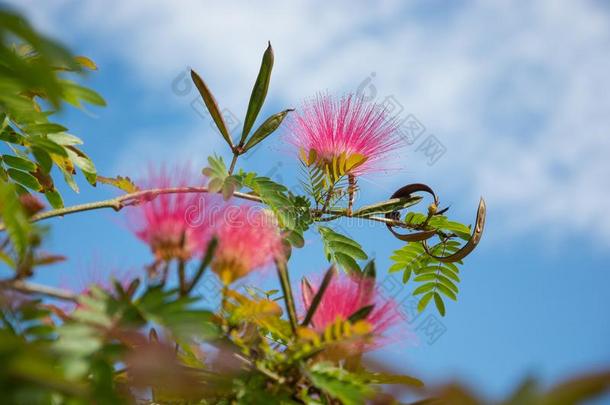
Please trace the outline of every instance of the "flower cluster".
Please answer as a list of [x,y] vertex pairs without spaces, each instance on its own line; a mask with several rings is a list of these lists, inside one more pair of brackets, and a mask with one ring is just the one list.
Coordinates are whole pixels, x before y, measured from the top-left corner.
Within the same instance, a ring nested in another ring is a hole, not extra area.
[[281,237],[276,219],[270,212],[249,204],[244,205],[228,205],[222,212],[222,220],[215,225],[215,235],[218,239],[218,244],[215,256],[211,266],[213,271],[218,274],[224,284],[229,284],[233,281],[242,277],[252,270],[268,265],[274,258],[280,258],[283,253]]
[[400,140],[397,134],[397,121],[388,116],[384,109],[377,105],[351,95],[338,99],[331,96],[320,94],[304,103],[302,107],[289,124],[290,130],[288,141],[299,148],[301,159],[309,164],[330,165],[338,159],[350,162],[346,168],[348,174],[361,175],[382,170],[389,153],[400,147]]
[[[394,300],[381,296],[375,286],[375,279],[358,275],[348,275],[342,273],[335,275],[326,289],[311,321],[312,326],[319,331],[323,331],[330,325],[339,320],[345,321],[362,309],[372,305],[372,309],[364,319],[371,325],[373,334],[376,339],[375,344],[366,348],[373,348],[381,344],[384,333],[393,328],[403,320],[398,310],[397,304]],[[308,311],[319,286],[312,288],[303,288],[301,292],[304,308]]]
[[[149,246],[157,261],[168,261],[172,259],[188,260],[202,251],[202,246],[206,245],[211,236],[207,226],[192,226],[191,220],[193,213],[198,207],[211,205],[212,200],[210,196],[192,193],[175,193],[147,196],[143,197],[136,209],[128,211],[129,222],[136,236]],[[192,177],[187,168],[169,172],[164,168],[159,170],[151,169],[147,180],[141,183],[141,189],[163,189],[171,187],[187,187]]]
[[[151,191],[151,196],[143,198],[139,205],[128,214],[136,236],[148,245],[159,263],[175,259],[185,261],[203,254],[212,238],[216,238],[218,242],[211,265],[212,269],[227,285],[254,270],[268,265],[281,255],[283,251],[279,228],[272,213],[253,204],[237,204],[230,201],[225,203],[215,196],[203,193],[180,193],[155,195]],[[191,177],[186,169],[176,171],[174,176],[177,181],[173,182],[167,172],[162,170],[158,173],[154,171],[144,185],[151,190],[170,187],[185,187]]]

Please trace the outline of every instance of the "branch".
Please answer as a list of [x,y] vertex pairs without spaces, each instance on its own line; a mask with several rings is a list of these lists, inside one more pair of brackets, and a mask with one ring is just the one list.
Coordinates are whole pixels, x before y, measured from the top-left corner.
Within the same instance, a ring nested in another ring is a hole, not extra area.
[[[209,192],[208,187],[198,186],[191,186],[189,187],[161,188],[142,190],[137,192],[125,194],[114,198],[95,202],[80,204],[68,207],[50,210],[34,215],[29,219],[33,222],[80,212],[109,208],[119,211],[125,207],[139,204],[142,200],[151,199],[159,195],[168,194],[193,193],[205,193]],[[408,228],[413,227],[398,220],[391,219],[378,216],[361,216],[354,213],[353,218],[360,218],[380,222],[394,226]],[[262,203],[262,199],[258,195],[240,192],[234,192],[233,196],[242,199]],[[333,215],[338,217],[347,215],[345,210],[320,210],[312,209],[311,212],[318,215],[326,214]],[[6,229],[4,223],[0,223],[0,232]]]
[[[30,219],[33,223],[45,219],[67,215],[74,213],[100,209],[107,208],[112,208],[116,211],[120,211],[122,208],[139,204],[144,199],[151,199],[159,195],[166,194],[195,193],[204,193],[209,192],[208,187],[177,187],[173,188],[162,188],[142,190],[137,192],[125,194],[115,198],[95,202],[76,205],[47,211],[34,215]],[[235,192],[233,195],[238,198],[258,202],[262,202],[260,197],[248,193]],[[5,230],[5,224],[0,222],[0,231]]]
[[39,294],[58,299],[69,301],[77,301],[77,295],[67,290],[60,289],[56,288],[33,283],[21,280],[9,280],[0,282],[0,288],[6,288],[28,294]]

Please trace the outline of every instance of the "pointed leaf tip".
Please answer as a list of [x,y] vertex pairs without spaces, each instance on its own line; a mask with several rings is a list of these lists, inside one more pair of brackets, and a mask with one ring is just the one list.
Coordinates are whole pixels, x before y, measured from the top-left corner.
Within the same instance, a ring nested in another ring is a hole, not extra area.
[[221,134],[230,147],[233,148],[233,143],[217,102],[209,89],[203,80],[195,71],[191,69],[191,77],[198,90],[202,97],[205,104]]
[[348,320],[353,323],[361,320],[365,320],[373,310],[374,309],[374,305],[367,305],[359,309],[351,315],[349,316]]
[[265,100],[267,93],[274,61],[274,57],[273,50],[269,41],[267,48],[264,53],[258,75],[252,91],[244,123],[240,144],[243,144],[252,127]]
[[363,270],[363,276],[367,278],[375,279],[376,277],[376,266],[374,260],[372,260],[368,262]]
[[289,112],[294,111],[293,109],[288,109],[278,113],[277,113],[269,117],[254,133],[248,140],[243,149],[243,154],[247,151],[252,148],[263,140],[277,130]]

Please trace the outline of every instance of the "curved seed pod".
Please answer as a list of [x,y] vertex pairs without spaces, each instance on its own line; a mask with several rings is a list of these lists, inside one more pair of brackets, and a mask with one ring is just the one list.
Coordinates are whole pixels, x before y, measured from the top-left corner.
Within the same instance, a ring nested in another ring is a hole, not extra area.
[[425,239],[422,243],[426,253],[435,259],[442,262],[455,262],[461,260],[473,251],[480,241],[484,229],[486,214],[486,205],[484,199],[481,197],[477,212],[476,222],[471,237],[465,245],[459,250],[448,256],[437,256],[431,253]]
[[[414,183],[402,187],[394,192],[390,198],[390,199],[399,198],[411,198],[412,194],[416,192],[425,192],[429,194],[433,197],[435,206],[439,206],[439,202],[438,198],[432,189],[427,185],[419,183]],[[394,226],[390,224],[386,224],[387,227],[394,236],[399,239],[408,242],[423,241],[432,237],[436,234],[436,230],[428,230],[405,234],[398,233],[394,230]],[[385,217],[389,219],[399,219],[400,215],[399,211],[395,211],[385,214]],[[437,215],[444,213],[448,208],[436,212]]]

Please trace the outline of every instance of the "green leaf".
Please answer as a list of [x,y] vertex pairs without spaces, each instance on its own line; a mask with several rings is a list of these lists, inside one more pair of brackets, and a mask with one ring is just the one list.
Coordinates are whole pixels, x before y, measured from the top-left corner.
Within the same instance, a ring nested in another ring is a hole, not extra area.
[[30,173],[11,168],[6,171],[10,177],[17,182],[26,187],[33,190],[38,191],[42,190],[42,187],[38,180],[32,175]]
[[376,276],[376,267],[375,262],[376,261],[372,260],[368,262],[363,270],[363,276],[367,278],[375,280]]
[[132,193],[136,192],[140,190],[138,186],[128,177],[117,176],[116,178],[110,178],[97,175],[97,180],[101,183],[111,185],[124,191],[127,193]]
[[[441,270],[442,274],[452,280],[459,283],[460,281],[459,277],[450,267],[446,266],[442,266],[440,270]],[[453,263],[446,263],[449,264],[453,265]]]
[[351,243],[342,241],[329,241],[328,246],[331,250],[342,253],[346,254],[355,259],[366,260],[368,257],[364,251],[363,252],[361,248],[358,244],[356,246]]
[[228,175],[228,170],[226,166],[222,157],[218,156],[209,156],[208,159],[209,166],[203,169],[202,173],[206,176],[212,179],[217,178],[223,182]]
[[434,298],[435,304],[441,316],[445,316],[445,306],[441,296],[437,293],[435,291],[434,295]]
[[[301,164],[301,170],[307,181],[301,181],[301,185],[305,193],[313,198],[316,204],[322,204],[326,192],[327,180],[325,172],[320,166],[311,164],[309,166],[302,157],[300,160]],[[312,150],[312,154],[316,153]]]
[[55,154],[64,157],[68,157],[68,154],[64,147],[49,139],[41,136],[34,136],[28,138],[32,145],[39,147],[45,151],[50,154]]
[[390,266],[389,270],[388,268],[388,273],[392,273],[400,271],[402,271],[405,269],[405,265],[403,263],[397,262]]
[[239,182],[236,178],[232,176],[228,176],[225,180],[222,186],[222,193],[224,201],[228,201],[233,195],[236,190],[240,187],[240,183]]
[[437,274],[437,278],[439,285],[444,285],[455,293],[457,294],[459,291],[456,285],[449,279],[441,274]]
[[334,260],[330,259],[340,266],[341,268],[348,273],[361,273],[360,267],[354,258],[344,253],[340,252],[335,252],[333,256]]
[[412,295],[417,295],[425,293],[430,291],[434,289],[436,285],[434,282],[430,283],[423,284],[417,288],[413,291]]
[[267,177],[257,176],[252,173],[243,173],[239,175],[244,187],[250,187],[262,200],[264,204],[270,207],[277,219],[281,228],[292,230],[301,234],[307,230],[312,221],[309,209],[309,202],[306,198],[298,196],[294,196],[288,191],[286,187],[273,181]]
[[[310,304],[305,317],[302,323],[302,326],[308,326],[316,311],[330,283],[336,272],[335,266],[333,265],[326,272],[318,290],[313,297]],[[306,279],[304,279],[304,288],[310,287]]]
[[191,70],[191,77],[202,97],[205,104],[221,134],[230,147],[233,148],[233,144],[225,122],[217,103],[210,90],[200,76],[193,70]]
[[86,102],[93,105],[100,106],[106,106],[105,100],[96,92],[90,89],[69,81],[63,79],[62,83],[64,92],[63,96],[65,101],[74,106],[78,108],[82,108],[82,101]]
[[79,65],[86,68],[90,70],[98,70],[97,66],[94,61],[87,57],[83,56],[75,56],[74,59]]
[[273,51],[270,42],[263,56],[260,69],[252,91],[245,119],[240,144],[243,143],[251,129],[262,106],[266,97],[270,81],[274,58]]
[[27,159],[20,157],[8,155],[2,155],[1,159],[5,164],[9,166],[20,170],[29,171],[35,171],[37,167],[36,164]]
[[427,273],[415,277],[414,281],[418,282],[429,281],[434,281],[438,278],[437,277],[435,274]]
[[68,130],[65,127],[55,123],[38,123],[36,124],[31,124],[26,126],[25,132],[31,135],[43,134],[43,135],[63,132]]
[[[432,293],[438,294],[440,293],[453,300],[457,300],[459,278],[456,274],[460,271],[456,265],[462,262],[451,263],[447,263],[439,261],[426,253],[420,242],[411,242],[402,248],[394,252],[391,258],[395,263],[390,267],[390,271],[398,271],[404,268],[403,282],[407,282],[413,273],[416,275],[414,281],[422,284],[414,290],[414,295],[424,294],[420,300],[420,304],[424,309],[432,297]],[[430,248],[431,254],[443,256],[459,249],[460,243],[453,240],[446,240],[435,245]],[[411,215],[407,214],[407,220],[417,223],[421,219],[426,217],[417,214]]]
[[63,132],[57,133],[48,133],[47,138],[60,145],[67,146],[81,145],[83,142],[81,139],[73,135]]
[[403,282],[403,284],[407,284],[412,274],[412,273],[411,269],[407,268],[404,271],[402,280]]
[[455,292],[443,284],[437,284],[436,286],[437,290],[444,294],[446,296],[455,301],[457,301],[457,296]]
[[348,320],[353,323],[357,322],[357,321],[366,319],[374,309],[374,305],[368,305],[359,309],[352,314],[348,317]]
[[448,220],[445,216],[440,215],[438,216],[434,216],[430,219],[429,224],[432,227],[437,229],[442,230],[447,233],[453,233],[464,240],[468,240],[470,237],[471,231],[470,227],[460,223],[453,221]]
[[36,159],[41,168],[43,172],[48,174],[51,171],[53,163],[52,159],[48,152],[41,148],[36,147],[32,147],[32,153]]
[[32,225],[27,218],[23,209],[18,200],[15,190],[15,186],[11,184],[0,182],[0,213],[13,247],[20,257],[24,255],[28,247],[29,236],[32,231]]
[[250,149],[262,141],[271,134],[279,127],[286,116],[290,112],[295,110],[292,109],[288,109],[273,115],[268,118],[253,134],[248,140],[245,145],[243,149],[243,153],[247,152]]
[[292,230],[289,230],[285,236],[285,239],[289,241],[291,245],[298,248],[302,248],[304,246],[305,242],[305,241],[302,234],[296,231]]
[[175,290],[163,291],[161,287],[150,287],[135,304],[142,314],[150,321],[166,326],[176,335],[180,337],[189,339],[195,337],[206,340],[218,337],[220,333],[218,326],[214,322],[214,314],[208,311],[192,308],[192,304],[197,301],[197,298],[187,297],[177,298]]
[[379,203],[362,207],[354,212],[353,216],[363,217],[367,217],[376,214],[384,214],[403,209],[416,204],[421,201],[422,197],[418,196],[414,196],[407,198],[395,198]]
[[357,263],[356,259],[366,260],[368,257],[362,249],[361,245],[346,236],[342,235],[329,228],[321,225],[318,229],[322,239],[325,254],[328,260],[337,263],[347,271],[356,271],[360,273],[360,268]]
[[217,178],[213,178],[215,179],[210,180],[208,184],[208,189],[210,193],[214,193],[218,192],[222,189],[223,185],[224,184],[222,180]]
[[69,157],[76,166],[80,168],[85,175],[93,175],[93,182],[88,176],[87,180],[95,186],[96,169],[93,163],[89,157],[81,151],[72,146],[68,146],[66,149]]
[[387,373],[379,372],[371,372],[363,371],[358,373],[359,376],[369,381],[374,384],[397,384],[404,385],[410,387],[416,387],[420,388],[424,386],[424,383],[420,380],[414,377],[405,375],[399,375]]
[[47,200],[51,205],[54,209],[62,208],[64,205],[63,200],[60,194],[57,190],[53,189],[54,190],[49,190],[45,192],[45,196]]
[[344,369],[332,366],[330,363],[317,363],[310,367],[308,374],[310,379],[315,386],[337,400],[346,405],[364,405],[366,398],[372,394],[373,390],[360,378],[357,375],[350,373]]
[[418,312],[423,312],[427,306],[429,302],[435,294],[435,293],[431,291],[422,296],[419,302],[418,303]]
[[13,259],[6,253],[4,251],[0,250],[0,261],[4,262],[5,264],[11,268],[13,268],[15,267],[15,263]]

